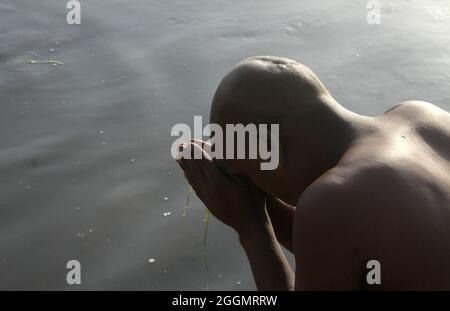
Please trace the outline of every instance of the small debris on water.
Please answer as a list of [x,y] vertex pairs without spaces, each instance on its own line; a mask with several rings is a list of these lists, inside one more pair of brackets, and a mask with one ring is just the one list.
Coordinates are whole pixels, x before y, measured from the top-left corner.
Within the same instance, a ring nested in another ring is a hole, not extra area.
[[60,61],[50,59],[48,60],[29,60],[28,64],[45,64],[58,65],[63,65],[64,63]]
[[133,157],[130,161],[133,163],[136,161]]

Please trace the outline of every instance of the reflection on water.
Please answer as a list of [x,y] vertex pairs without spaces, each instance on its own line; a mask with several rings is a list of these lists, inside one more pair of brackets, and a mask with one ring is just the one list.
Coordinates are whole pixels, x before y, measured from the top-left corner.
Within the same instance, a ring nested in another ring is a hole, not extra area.
[[[360,113],[379,114],[396,102],[407,99],[419,99],[434,102],[449,111],[450,17],[448,1],[384,1],[381,26],[367,25],[365,3],[357,0],[315,2],[303,0],[271,1],[204,0],[194,1],[131,0],[126,2],[115,0],[82,1],[82,25],[70,26],[65,23],[65,2],[55,0],[29,1],[24,0],[0,1],[0,289],[74,289],[66,284],[66,261],[76,259],[82,263],[82,289],[143,289],[147,290],[254,289],[249,266],[233,232],[212,218],[209,226],[207,254],[210,271],[206,271],[203,262],[203,207],[194,196],[187,213],[183,216],[188,187],[175,163],[170,157],[170,127],[179,122],[192,122],[194,115],[208,116],[211,97],[222,76],[239,60],[250,55],[275,54],[300,60],[315,70],[341,103]],[[30,64],[30,60],[49,59],[64,63],[53,65],[48,63]]]

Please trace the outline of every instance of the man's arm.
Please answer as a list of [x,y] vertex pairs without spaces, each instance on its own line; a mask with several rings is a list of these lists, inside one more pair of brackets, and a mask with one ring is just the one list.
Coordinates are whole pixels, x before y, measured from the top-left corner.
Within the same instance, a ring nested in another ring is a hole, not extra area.
[[295,290],[362,290],[362,272],[365,268],[365,264],[362,260],[361,249],[362,235],[359,231],[361,219],[359,213],[355,208],[358,203],[357,189],[350,190],[347,185],[329,183],[311,186],[303,194],[296,209],[294,220],[294,245],[296,260],[296,277]]
[[266,206],[277,240],[287,249],[293,253],[293,224],[295,209],[295,207],[290,205],[283,202],[278,199],[268,196],[266,199]]
[[294,286],[294,274],[275,236],[269,217],[267,216],[264,222],[256,226],[249,226],[239,232],[239,239],[246,253],[250,263],[256,285],[258,290],[293,290]]
[[177,161],[183,170],[186,177],[198,196],[214,216],[234,229],[239,235],[240,241],[246,252],[252,269],[257,288],[261,290],[291,290],[294,286],[294,276],[280,245],[277,241],[265,205],[265,194],[257,187],[247,180],[229,175],[219,168],[215,161],[206,151],[202,149],[202,145],[195,142],[191,142],[182,145],[182,151],[192,155],[196,148],[204,156],[200,159],[186,158],[182,157]]

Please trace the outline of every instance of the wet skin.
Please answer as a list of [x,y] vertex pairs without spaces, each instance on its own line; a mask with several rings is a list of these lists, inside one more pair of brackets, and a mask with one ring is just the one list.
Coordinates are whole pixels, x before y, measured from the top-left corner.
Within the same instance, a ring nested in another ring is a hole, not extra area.
[[[200,141],[186,142],[182,147],[185,152],[195,147],[203,150],[205,157],[199,160],[182,159],[178,161],[198,196],[216,217],[235,230],[249,259],[257,288],[263,290],[450,290],[450,163],[450,114],[429,103],[415,101],[403,102],[377,117],[368,117],[355,114],[340,106],[303,65],[284,58],[266,56],[247,59],[236,66],[224,79],[216,92],[211,111],[211,120],[217,123],[280,123],[280,167],[274,171],[261,173],[255,160],[218,160],[208,156],[209,146]],[[381,285],[369,285],[366,281],[366,263],[373,258],[381,263]],[[295,254],[296,265],[294,274],[283,253],[279,243]],[[310,113],[311,101],[316,108]]]

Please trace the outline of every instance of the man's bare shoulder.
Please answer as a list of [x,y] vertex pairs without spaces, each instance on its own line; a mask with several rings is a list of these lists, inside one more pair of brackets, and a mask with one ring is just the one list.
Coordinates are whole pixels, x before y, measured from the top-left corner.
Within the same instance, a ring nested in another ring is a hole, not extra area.
[[415,122],[419,121],[420,124],[424,124],[426,125],[432,123],[445,125],[446,124],[449,126],[445,129],[450,130],[450,113],[434,104],[428,102],[420,101],[406,101],[400,103],[389,109],[384,113],[384,116],[398,118],[403,119],[406,121]]
[[298,217],[302,223],[309,222],[308,225],[327,225],[327,219],[341,228],[334,228],[337,230],[347,227],[346,231],[351,229],[353,234],[364,229],[366,223],[376,221],[381,209],[387,206],[395,199],[398,203],[407,197],[407,177],[402,168],[379,161],[363,161],[352,165],[337,166],[325,173],[305,190],[297,203]]
[[448,115],[448,112],[434,104],[428,102],[415,100],[412,100],[408,101],[404,101],[399,103],[386,111],[385,114],[387,114],[396,111],[408,111],[415,112],[419,111],[424,112],[424,111],[428,112],[441,113],[447,113]]
[[360,163],[353,162],[353,166],[347,165],[339,165],[328,171],[320,177],[303,192],[298,205],[303,207],[327,201],[326,205],[330,205],[330,198],[338,199],[348,204],[349,203],[367,195],[372,194],[377,190],[372,187],[387,179],[392,180],[395,176],[400,177],[400,172],[391,166],[375,161],[373,163],[360,161]]
[[[449,196],[447,187],[450,183],[447,162],[450,157],[450,115],[443,110],[429,103],[414,101],[409,101],[401,104],[388,112],[392,117],[380,120],[381,131],[369,137],[363,138],[349,149],[336,166],[325,173],[309,186],[302,194],[298,202],[299,218],[307,218],[316,219],[320,222],[325,222],[324,217],[339,217],[341,224],[351,223],[357,215],[360,224],[366,220],[383,222],[388,217],[400,215],[411,215],[411,209],[427,211],[426,207],[442,205],[447,202]],[[430,199],[429,192],[436,194]]]

